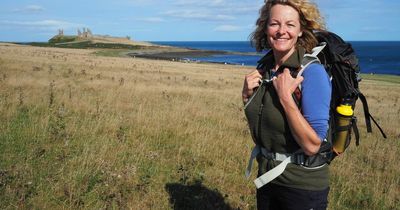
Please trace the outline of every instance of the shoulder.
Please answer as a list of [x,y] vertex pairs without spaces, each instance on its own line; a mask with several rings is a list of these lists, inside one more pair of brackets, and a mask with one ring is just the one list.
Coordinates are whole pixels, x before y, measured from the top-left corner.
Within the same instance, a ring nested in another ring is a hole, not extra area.
[[321,80],[329,80],[329,76],[325,69],[323,65],[319,63],[312,63],[305,69],[302,75],[303,76],[305,80],[312,79],[312,80],[316,79]]
[[331,89],[331,82],[330,78],[323,65],[322,65],[318,63],[313,63],[308,66],[304,71],[302,75],[304,79],[302,83],[303,90],[306,89],[312,89],[318,86],[318,90],[326,89],[329,90]]

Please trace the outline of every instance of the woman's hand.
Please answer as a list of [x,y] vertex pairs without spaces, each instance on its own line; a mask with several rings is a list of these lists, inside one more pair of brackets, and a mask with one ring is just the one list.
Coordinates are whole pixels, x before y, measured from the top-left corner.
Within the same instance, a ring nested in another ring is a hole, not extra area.
[[291,132],[294,137],[296,141],[303,150],[305,154],[310,156],[317,153],[321,145],[321,141],[316,133],[310,125],[303,116],[299,109],[297,105],[294,101],[292,95],[295,90],[303,80],[303,76],[298,76],[297,78],[293,78],[290,73],[291,72],[287,68],[273,80],[273,84],[278,95],[282,106],[285,112],[286,117],[288,121]]
[[288,68],[285,68],[282,73],[281,73],[274,78],[273,79],[273,84],[282,104],[282,101],[286,101],[291,99],[293,93],[303,80],[303,76],[299,76],[296,78],[292,77]]
[[245,76],[245,78],[242,93],[242,98],[244,103],[246,103],[247,102],[249,97],[254,93],[254,89],[260,86],[260,79],[262,79],[262,71],[258,70],[255,70]]

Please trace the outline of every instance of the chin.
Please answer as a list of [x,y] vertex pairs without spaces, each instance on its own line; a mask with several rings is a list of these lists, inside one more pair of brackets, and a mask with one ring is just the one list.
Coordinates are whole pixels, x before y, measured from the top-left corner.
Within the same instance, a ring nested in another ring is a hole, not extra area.
[[286,53],[284,52],[289,52],[292,48],[293,47],[285,46],[275,46],[272,48],[275,52]]

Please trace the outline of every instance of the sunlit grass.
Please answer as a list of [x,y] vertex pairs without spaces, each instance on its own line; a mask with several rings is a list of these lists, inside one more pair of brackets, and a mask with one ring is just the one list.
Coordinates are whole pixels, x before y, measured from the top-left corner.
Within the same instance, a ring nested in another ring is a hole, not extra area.
[[[196,64],[138,59],[94,56],[90,50],[24,47],[9,47],[2,45],[0,52],[0,209],[24,208],[29,209],[77,209],[82,208],[97,209],[104,208],[127,209],[193,209],[255,209],[255,189],[251,180],[244,179],[244,169],[253,143],[250,137],[242,108],[240,94],[244,75],[252,69],[237,66],[206,64]],[[396,209],[400,204],[400,171],[397,160],[400,151],[399,106],[399,85],[369,79],[362,82],[361,88],[368,98],[371,112],[385,130],[389,139],[383,140],[376,128],[372,134],[366,134],[360,104],[356,109],[361,136],[361,145],[357,148],[353,143],[343,156],[335,160],[331,166],[331,176],[330,209]]]

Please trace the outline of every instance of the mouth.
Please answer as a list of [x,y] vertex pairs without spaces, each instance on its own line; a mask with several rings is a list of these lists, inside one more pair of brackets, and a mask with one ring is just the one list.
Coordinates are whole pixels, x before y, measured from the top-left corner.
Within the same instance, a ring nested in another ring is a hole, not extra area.
[[279,37],[274,37],[273,39],[278,41],[282,41],[289,40],[289,38],[281,38],[283,37],[277,38]]
[[286,42],[290,40],[287,38],[273,38],[274,41],[279,42]]

